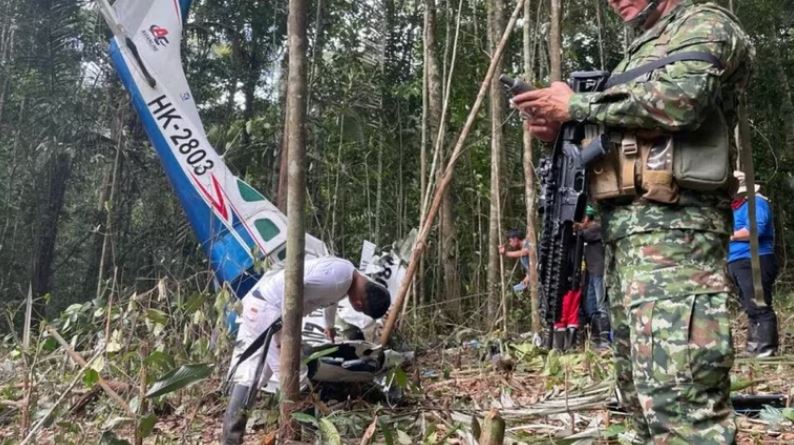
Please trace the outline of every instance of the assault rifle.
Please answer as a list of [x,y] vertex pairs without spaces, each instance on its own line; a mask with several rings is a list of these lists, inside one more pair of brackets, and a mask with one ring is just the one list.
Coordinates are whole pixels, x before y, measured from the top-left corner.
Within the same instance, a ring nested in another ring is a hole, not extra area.
[[[569,291],[578,289],[580,284],[583,244],[583,238],[574,232],[573,225],[583,220],[587,199],[587,164],[604,154],[609,146],[607,137],[601,128],[595,125],[576,122],[567,122],[562,125],[552,150],[540,160],[538,175],[541,186],[538,210],[542,217],[542,227],[538,243],[538,269],[540,289],[540,314],[546,325],[545,345],[551,347],[553,325],[560,318],[563,296]],[[569,83],[575,92],[601,91],[610,75],[606,72],[592,71],[588,72],[574,72]],[[515,80],[503,75],[500,79],[514,96],[533,88],[520,80]],[[583,141],[589,142],[582,148]]]

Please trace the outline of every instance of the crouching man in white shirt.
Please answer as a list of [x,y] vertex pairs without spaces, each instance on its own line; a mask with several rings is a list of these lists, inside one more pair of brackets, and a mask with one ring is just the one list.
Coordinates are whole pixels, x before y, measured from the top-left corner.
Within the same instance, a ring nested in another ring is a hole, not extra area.
[[[224,419],[223,445],[236,445],[241,444],[247,421],[247,406],[249,390],[252,386],[268,381],[273,373],[278,373],[279,361],[279,334],[275,333],[268,349],[265,368],[259,383],[255,381],[256,368],[263,352],[263,347],[238,364],[239,358],[247,348],[253,342],[276,322],[280,320],[285,286],[285,276],[283,270],[261,280],[242,300],[243,310],[232,360],[230,400]],[[346,260],[330,256],[306,261],[304,268],[303,314],[306,315],[319,308],[325,308],[325,333],[332,341],[335,337],[334,322],[338,302],[348,295],[352,308],[375,319],[382,317],[390,306],[390,295],[387,289],[371,281],[356,270],[352,263]]]

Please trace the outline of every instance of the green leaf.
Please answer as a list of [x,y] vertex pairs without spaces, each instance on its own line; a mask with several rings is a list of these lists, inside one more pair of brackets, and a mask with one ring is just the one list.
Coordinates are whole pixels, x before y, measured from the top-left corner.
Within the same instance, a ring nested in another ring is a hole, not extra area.
[[760,380],[752,380],[739,377],[738,378],[734,377],[731,381],[731,385],[730,392],[740,391],[747,388],[752,386],[761,382]]
[[189,314],[198,311],[202,306],[205,300],[205,296],[199,293],[191,296],[188,300],[184,305],[184,311]]
[[764,405],[762,410],[759,413],[759,417],[760,419],[769,423],[771,427],[775,428],[782,422],[783,418],[781,410],[772,406],[768,405]]
[[396,384],[398,388],[403,389],[407,388],[409,380],[407,374],[400,368],[394,368],[392,372],[392,381]]
[[99,375],[97,371],[88,367],[83,376],[83,381],[84,385],[88,388],[92,387],[99,382]]
[[412,445],[413,441],[409,435],[405,432],[399,429],[396,430],[397,436],[397,440],[400,445]]
[[157,397],[177,390],[207,378],[212,373],[212,368],[211,364],[202,363],[198,364],[190,364],[184,365],[177,369],[171,371],[155,382],[146,394],[147,398]]
[[41,347],[44,352],[52,352],[56,350],[59,346],[59,344],[55,339],[51,337],[47,337],[43,342]]
[[794,408],[784,408],[782,411],[782,416],[790,421],[794,422]]
[[303,360],[303,364],[305,365],[312,361],[316,360],[323,357],[330,355],[338,351],[338,346],[334,346],[316,351]]
[[168,315],[164,312],[150,307],[147,311],[146,317],[153,322],[165,326],[168,321]]
[[604,430],[603,437],[606,438],[616,438],[620,434],[624,433],[626,430],[625,425],[618,423],[611,425]]
[[436,430],[436,425],[431,423],[427,428],[427,433],[426,433],[423,441],[423,445],[435,445],[440,443],[439,438],[438,432]]
[[314,417],[308,414],[300,412],[294,412],[290,415],[292,415],[293,419],[301,423],[305,423],[315,425],[313,426],[318,426],[318,420]]
[[144,438],[149,436],[152,432],[157,420],[155,413],[150,413],[145,416],[141,418],[138,424],[137,430],[140,437]]
[[324,444],[335,445],[342,445],[342,440],[340,435],[338,431],[334,425],[331,421],[324,417],[319,420],[319,427]]
[[384,438],[385,445],[394,445],[394,436],[391,429],[389,425],[384,422],[379,421],[381,431],[382,431]]
[[144,361],[147,367],[158,367],[162,369],[169,368],[173,368],[175,364],[172,356],[163,351],[155,350],[148,355]]

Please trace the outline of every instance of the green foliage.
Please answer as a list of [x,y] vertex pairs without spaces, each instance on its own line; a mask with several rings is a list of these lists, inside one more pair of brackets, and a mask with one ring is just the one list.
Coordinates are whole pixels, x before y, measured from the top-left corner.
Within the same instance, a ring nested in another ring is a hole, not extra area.
[[154,413],[150,413],[140,418],[137,428],[137,433],[140,437],[145,438],[149,436],[152,432],[156,423],[157,419],[156,415]]
[[320,349],[311,354],[307,357],[303,359],[303,364],[305,365],[311,361],[320,359],[320,358],[328,356],[338,351],[339,347],[330,347],[328,348]]
[[305,413],[299,412],[294,412],[290,415],[297,421],[303,423],[310,424],[315,426],[319,426],[319,422],[315,417]]
[[150,398],[157,397],[173,392],[193,384],[206,378],[212,373],[212,366],[207,364],[187,364],[175,369],[163,376],[152,385],[146,393],[146,397]]
[[340,435],[338,431],[332,422],[328,418],[324,417],[319,419],[319,428],[321,434],[322,442],[331,445],[342,445],[342,440]]

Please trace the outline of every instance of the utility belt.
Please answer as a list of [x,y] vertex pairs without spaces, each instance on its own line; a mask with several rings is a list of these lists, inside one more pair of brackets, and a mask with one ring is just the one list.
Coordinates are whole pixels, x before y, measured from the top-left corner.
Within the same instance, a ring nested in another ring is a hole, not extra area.
[[[681,189],[709,192],[730,189],[733,183],[732,179],[730,133],[726,120],[721,110],[716,106],[706,112],[708,116],[697,130],[675,134],[641,131],[632,132],[607,130],[605,134],[595,126],[586,124],[582,155],[588,167],[588,186],[590,198],[596,201],[617,200],[629,201],[639,197],[652,201],[669,204],[678,202]],[[673,62],[688,60],[705,61],[721,68],[720,60],[708,53],[696,52],[674,54],[611,77],[604,85],[604,89],[627,82]]]
[[636,132],[626,133],[611,133],[605,139],[610,145],[601,157],[591,162],[588,169],[588,185],[591,198],[596,201],[617,199],[630,200],[639,197],[652,201],[670,204],[678,202],[680,189],[708,192],[731,189],[732,182],[730,132],[722,112],[715,109],[703,124],[694,132],[670,134],[658,134]]

